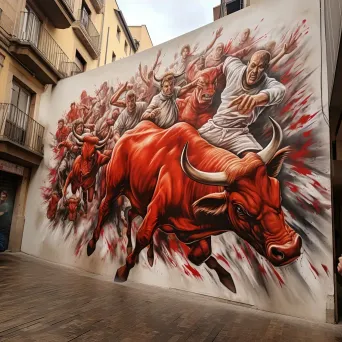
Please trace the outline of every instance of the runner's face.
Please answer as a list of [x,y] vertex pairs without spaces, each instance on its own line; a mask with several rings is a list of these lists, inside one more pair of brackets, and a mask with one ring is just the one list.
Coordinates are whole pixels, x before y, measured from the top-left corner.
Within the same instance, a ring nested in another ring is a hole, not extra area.
[[173,81],[164,81],[162,89],[163,89],[163,93],[166,95],[170,95],[172,94],[174,90],[174,86]]
[[250,86],[252,86],[256,84],[263,76],[266,70],[267,66],[265,59],[260,56],[257,55],[252,57],[248,65],[246,75],[246,83]]
[[62,129],[64,125],[64,123],[63,122],[59,122],[58,125],[58,129]]
[[76,128],[76,133],[79,135],[83,134],[84,126],[81,124],[79,124]]
[[0,198],[1,202],[5,202],[7,198],[7,195],[6,194],[2,192],[0,196]]
[[182,56],[184,59],[187,58],[190,52],[188,48],[184,48],[182,52]]
[[126,99],[126,103],[127,111],[130,113],[134,112],[134,111],[136,107],[136,99],[135,95],[128,95]]

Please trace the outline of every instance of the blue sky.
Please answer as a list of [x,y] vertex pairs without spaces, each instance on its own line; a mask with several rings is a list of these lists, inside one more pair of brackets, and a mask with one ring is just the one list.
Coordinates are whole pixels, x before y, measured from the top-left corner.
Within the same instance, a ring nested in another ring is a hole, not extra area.
[[219,4],[221,0],[117,0],[118,5],[124,15],[128,25],[137,25],[146,24],[152,39],[154,45],[157,45],[188,32],[210,23],[213,21],[213,7]]

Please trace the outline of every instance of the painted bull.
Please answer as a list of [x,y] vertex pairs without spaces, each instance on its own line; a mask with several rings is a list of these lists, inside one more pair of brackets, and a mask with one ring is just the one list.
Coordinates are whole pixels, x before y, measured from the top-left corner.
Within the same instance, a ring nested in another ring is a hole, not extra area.
[[189,96],[184,99],[177,99],[177,103],[179,110],[179,121],[188,123],[197,129],[203,126],[215,114],[217,109],[213,103],[213,99],[216,91],[216,80],[222,73],[222,64],[219,66],[206,69],[202,71],[196,76],[197,80],[197,86],[193,92]]
[[69,221],[75,222],[77,218],[78,213],[80,212],[81,206],[81,198],[74,195],[69,198],[64,200],[64,206],[66,210],[66,219],[67,217]]
[[60,199],[60,197],[56,191],[52,193],[50,198],[47,210],[47,217],[49,220],[53,220],[56,216],[58,205],[58,203]]
[[81,150],[81,154],[74,161],[72,169],[67,178],[63,191],[64,197],[66,196],[68,186],[71,184],[71,190],[74,195],[81,187],[83,192],[84,210],[87,214],[87,202],[92,202],[95,192],[96,176],[101,166],[107,164],[110,158],[110,157],[97,151],[103,149],[111,133],[110,130],[106,138],[100,141],[99,138],[90,134],[78,135],[73,127],[73,134],[77,140],[77,144],[82,147]]
[[191,247],[187,258],[196,265],[204,263],[211,269],[215,270],[221,283],[236,293],[234,282],[229,272],[224,269],[211,254],[211,236],[232,231],[253,246],[256,251],[276,266],[285,265],[299,258],[302,241],[300,237],[285,221],[281,205],[281,195],[279,182],[276,178],[289,149],[285,148],[278,151],[282,138],[282,131],[279,125],[272,119],[273,131],[272,140],[266,148],[258,153],[248,153],[241,159],[228,151],[212,146],[199,136],[198,132],[191,126],[185,123],[179,123],[166,130],[161,129],[148,121],[143,121],[123,136],[116,145],[108,167],[106,196],[100,206],[97,225],[92,238],[88,243],[87,252],[90,256],[94,251],[103,225],[113,202],[119,195],[126,195],[133,206],[129,216],[128,231],[134,217],[138,215],[143,216],[143,221],[138,231],[134,250],[127,257],[125,265],[117,270],[115,281],[127,281],[130,269],[134,267],[138,255],[145,247],[150,246],[147,253],[150,265],[153,265],[153,235],[157,228],[167,233],[174,233],[178,239]]

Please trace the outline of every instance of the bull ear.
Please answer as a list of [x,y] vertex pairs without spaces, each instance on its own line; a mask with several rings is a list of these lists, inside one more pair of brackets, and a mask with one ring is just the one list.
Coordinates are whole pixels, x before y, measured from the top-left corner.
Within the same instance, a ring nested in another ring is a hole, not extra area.
[[287,147],[280,149],[266,166],[267,170],[267,174],[271,177],[276,178],[279,174],[282,167],[284,161],[288,155],[291,151],[291,149],[288,145]]
[[196,218],[202,218],[206,216],[219,216],[223,214],[226,214],[227,210],[227,200],[225,192],[220,193],[215,193],[205,196],[193,203],[193,211]]

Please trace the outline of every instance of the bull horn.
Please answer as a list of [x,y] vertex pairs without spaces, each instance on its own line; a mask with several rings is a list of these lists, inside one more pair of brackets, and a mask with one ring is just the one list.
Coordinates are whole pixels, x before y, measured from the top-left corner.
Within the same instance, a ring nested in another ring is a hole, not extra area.
[[82,142],[83,142],[83,136],[79,135],[76,133],[74,125],[72,127],[72,132],[73,134],[76,138],[77,139]]
[[265,164],[269,163],[274,156],[278,149],[281,143],[283,138],[283,134],[282,130],[280,126],[275,120],[270,117],[269,118],[272,124],[273,132],[272,140],[271,141],[262,151],[258,152],[258,155],[262,160]]
[[155,74],[154,77],[154,78],[156,82],[160,83],[162,80],[162,78],[160,79],[157,78]]
[[108,140],[110,136],[111,132],[111,131],[109,128],[107,136],[102,140],[97,143],[96,145],[99,146],[105,144]]
[[228,182],[225,172],[204,172],[199,170],[192,166],[188,159],[187,152],[188,148],[188,144],[187,142],[183,149],[181,157],[181,166],[185,174],[191,179],[199,183],[208,185],[223,186],[227,186]]
[[106,144],[105,143],[101,145],[97,145],[95,146],[96,150],[100,150],[104,147],[105,147]]
[[185,73],[185,71],[180,74],[176,75],[174,75],[174,78],[177,78],[183,76]]

